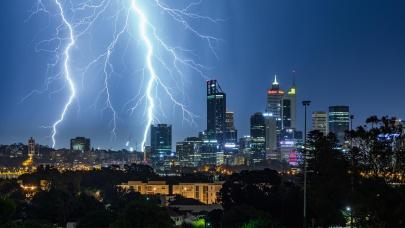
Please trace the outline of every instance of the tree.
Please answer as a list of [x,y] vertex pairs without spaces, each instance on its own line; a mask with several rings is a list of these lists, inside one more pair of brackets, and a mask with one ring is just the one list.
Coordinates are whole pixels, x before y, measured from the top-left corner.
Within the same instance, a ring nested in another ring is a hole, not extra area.
[[402,132],[402,126],[398,124],[395,118],[384,117],[380,118],[373,116],[366,120],[366,123],[372,123],[372,128],[360,127],[348,133],[348,138],[351,143],[347,158],[351,161],[352,167],[353,183],[352,187],[354,196],[350,199],[353,203],[352,208],[355,225],[362,227],[403,227],[405,224],[405,207],[404,202],[405,198],[405,187],[397,185],[405,183],[405,138]]
[[[256,209],[256,208],[249,206],[236,206],[224,212],[223,220],[223,224],[222,222],[223,227],[231,228],[248,227],[254,227],[253,225],[258,223],[258,221],[261,221],[261,224],[265,224],[269,225],[272,224],[271,221],[270,215],[264,211]],[[262,226],[265,227],[274,227],[272,226]]]
[[81,193],[80,195],[76,197],[74,208],[74,209],[71,216],[72,219],[77,220],[84,217],[88,214],[92,212],[99,211],[105,211],[105,209],[104,205],[93,197],[88,195],[84,193]]
[[46,220],[57,223],[64,226],[74,211],[75,199],[70,193],[65,190],[55,189],[51,189],[49,192],[45,191],[40,191],[34,196],[28,209],[30,219],[41,219]]
[[149,202],[145,201],[135,201],[131,202],[126,206],[125,210],[121,213],[116,221],[110,226],[114,228],[139,227],[161,228],[163,227],[173,227],[173,222],[165,208],[160,207],[155,204]]
[[348,193],[350,190],[350,177],[348,171],[350,166],[341,151],[337,150],[337,141],[334,135],[332,134],[325,136],[318,131],[309,132],[308,143],[308,188],[308,216],[309,220],[307,222],[312,220],[315,226],[328,226],[345,225],[346,223],[345,219],[341,211],[347,206],[348,197]]
[[[277,171],[266,169],[265,170],[243,171],[240,173],[235,173],[230,176],[223,185],[219,195],[221,201],[224,209],[224,221],[231,217],[228,215],[235,210],[235,206],[241,209],[248,207],[264,213],[274,224],[278,224],[292,226],[297,226],[301,223],[302,199],[302,191],[294,184],[290,182],[283,182]],[[258,218],[249,216],[243,217],[237,217],[241,222],[239,226],[250,221],[248,220]]]
[[97,210],[93,211],[90,211],[80,219],[78,224],[78,228],[95,228],[93,227],[101,228],[105,228],[109,227],[111,223],[115,220],[115,218],[114,214],[109,211],[105,210]]
[[0,198],[0,226],[4,226],[11,221],[16,211],[16,206],[13,201],[7,198]]
[[219,209],[215,209],[215,210],[210,211],[207,216],[207,220],[211,225],[214,228],[220,228],[221,226],[221,222],[223,215],[223,211]]

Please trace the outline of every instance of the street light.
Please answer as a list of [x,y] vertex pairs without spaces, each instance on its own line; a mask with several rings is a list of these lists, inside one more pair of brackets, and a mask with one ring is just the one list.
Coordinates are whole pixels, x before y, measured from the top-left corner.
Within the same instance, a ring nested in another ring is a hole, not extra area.
[[307,127],[307,106],[309,106],[311,102],[312,101],[307,100],[302,102],[303,105],[305,110],[304,123],[304,147],[303,151],[304,165],[304,190],[303,215],[303,227],[305,228],[307,224],[306,225],[307,210],[306,212],[307,196],[306,192],[307,190],[307,171],[306,156],[307,158],[306,149]]
[[[353,151],[351,153],[352,157],[351,158],[351,195],[350,200],[353,205],[354,185],[354,158],[355,160],[354,156]],[[350,227],[352,228],[353,226],[353,212],[351,208],[349,207],[347,207],[346,210],[350,212]],[[353,130],[353,125],[354,115],[350,115],[350,122],[351,120],[350,126],[352,132]],[[352,150],[353,150],[353,140],[351,136],[350,138],[350,150]]]
[[350,130],[353,130],[353,123],[354,115],[350,115]]

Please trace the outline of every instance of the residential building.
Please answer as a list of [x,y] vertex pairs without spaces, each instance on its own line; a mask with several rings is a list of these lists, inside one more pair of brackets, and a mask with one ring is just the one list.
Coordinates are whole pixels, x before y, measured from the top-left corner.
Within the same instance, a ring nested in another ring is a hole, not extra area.
[[180,195],[186,198],[190,198],[198,200],[203,203],[208,204],[213,204],[218,203],[218,194],[222,187],[223,182],[217,182],[213,183],[181,183],[172,186],[173,194],[176,195]]
[[169,185],[164,181],[150,181],[146,182],[138,181],[128,181],[127,183],[123,183],[117,186],[122,188],[122,189],[134,191],[138,192],[143,195],[169,195]]

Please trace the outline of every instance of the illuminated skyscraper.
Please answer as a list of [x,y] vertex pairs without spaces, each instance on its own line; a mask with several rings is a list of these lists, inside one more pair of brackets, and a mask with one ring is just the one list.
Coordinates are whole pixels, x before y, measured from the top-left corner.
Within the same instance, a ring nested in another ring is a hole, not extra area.
[[70,150],[73,151],[90,151],[90,140],[89,138],[81,137],[77,137],[75,138],[70,140]]
[[258,163],[265,160],[266,158],[266,127],[265,118],[261,112],[256,112],[258,113],[253,114],[250,119],[250,125],[251,147],[251,160],[253,164]]
[[350,127],[350,117],[349,106],[330,106],[329,109],[328,119],[329,127],[329,132],[334,133],[336,136],[339,143],[342,144],[345,142],[345,131],[348,131]]
[[294,81],[292,86],[287,92],[284,96],[282,104],[283,104],[282,114],[283,128],[289,128],[296,129],[296,88],[295,83]]
[[157,161],[164,161],[165,156],[170,155],[172,151],[172,126],[167,124],[157,124],[156,126],[152,125],[151,126],[151,156],[152,162],[155,166]]
[[224,140],[224,135],[226,128],[226,121],[225,123],[226,115],[226,94],[222,90],[216,80],[208,80],[207,83],[207,136],[210,141],[216,140],[218,144],[222,144]]
[[325,137],[328,133],[328,114],[325,112],[321,111],[317,111],[312,113],[312,130],[315,131],[320,131]]
[[271,114],[276,121],[277,133],[279,133],[283,128],[283,119],[282,121],[283,115],[283,99],[285,92],[280,89],[278,81],[277,83],[277,78],[275,74],[274,83],[273,81],[272,86],[267,92],[267,98],[266,113],[267,113]]
[[226,117],[225,122],[226,126],[225,133],[225,143],[228,144],[236,144],[237,140],[237,130],[235,129],[234,122],[234,113],[232,112],[226,112]]
[[271,113],[264,113],[266,132],[265,131],[266,138],[265,136],[266,148],[266,154],[267,152],[269,158],[274,160],[275,159],[279,159],[279,153],[277,150],[278,145],[277,136],[277,131],[276,120]]
[[176,145],[176,153],[179,159],[180,165],[184,167],[194,167],[198,166],[201,159],[201,154],[200,154],[202,142],[200,138],[196,137],[188,137],[182,142],[177,142]]

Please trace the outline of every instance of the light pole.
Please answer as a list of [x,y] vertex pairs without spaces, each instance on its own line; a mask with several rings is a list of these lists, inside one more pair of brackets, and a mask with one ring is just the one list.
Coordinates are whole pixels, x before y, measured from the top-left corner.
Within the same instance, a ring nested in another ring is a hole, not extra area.
[[302,102],[303,105],[305,110],[304,119],[304,146],[303,150],[304,168],[304,193],[303,212],[303,227],[305,228],[307,224],[306,218],[307,216],[306,206],[307,202],[306,203],[307,199],[307,166],[306,162],[307,156],[306,150],[307,144],[306,146],[307,130],[307,106],[309,106],[311,102],[307,100]]
[[[350,227],[352,228],[353,226],[353,204],[354,186],[354,162],[353,145],[353,140],[351,136],[350,139],[350,150],[352,150],[351,155],[352,155],[351,158],[351,195],[350,200],[351,204],[350,213]],[[350,126],[352,132],[353,129],[353,123],[354,115],[350,115],[351,127]]]
[[353,123],[354,115],[350,115],[350,130],[353,130]]

